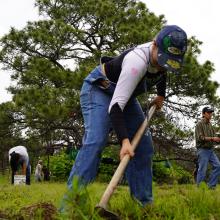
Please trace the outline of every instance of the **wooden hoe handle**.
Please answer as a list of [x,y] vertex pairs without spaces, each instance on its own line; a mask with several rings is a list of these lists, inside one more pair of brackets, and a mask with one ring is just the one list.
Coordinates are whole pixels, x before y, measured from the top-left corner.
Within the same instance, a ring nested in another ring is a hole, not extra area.
[[[104,193],[98,205],[97,206],[105,209],[107,208],[107,204],[111,197],[119,182],[122,177],[125,170],[130,159],[130,155],[126,154],[121,161],[113,176]],[[148,125],[149,125],[149,121],[150,121],[156,109],[156,107],[154,104],[150,109],[148,114],[148,118],[147,116],[144,121],[141,125],[133,138],[131,142],[132,149],[135,150]]]

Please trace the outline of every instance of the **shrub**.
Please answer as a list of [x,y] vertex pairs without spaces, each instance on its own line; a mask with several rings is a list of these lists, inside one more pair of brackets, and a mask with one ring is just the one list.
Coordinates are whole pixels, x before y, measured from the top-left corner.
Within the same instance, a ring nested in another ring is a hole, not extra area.
[[167,162],[169,161],[164,161],[162,162],[157,162],[153,163],[153,180],[158,183],[160,184],[162,183],[166,183],[170,184],[175,182],[179,184],[182,184],[193,183],[193,177],[190,173],[180,166],[175,164],[175,162],[172,163],[172,166],[169,162],[170,166],[167,166]]
[[153,163],[153,180],[158,183],[160,184],[165,183],[171,183],[173,182],[171,168],[167,168],[164,164],[163,162],[157,162]]
[[65,152],[61,152],[60,154],[56,155],[50,157],[50,167],[51,175],[52,179],[60,181],[66,180],[68,177],[74,162],[75,161],[68,156]]
[[120,161],[119,160],[119,149],[121,149],[117,146],[109,146],[105,148],[102,154],[102,156],[98,172],[98,176],[97,177],[98,181],[103,182],[109,182],[111,179]]

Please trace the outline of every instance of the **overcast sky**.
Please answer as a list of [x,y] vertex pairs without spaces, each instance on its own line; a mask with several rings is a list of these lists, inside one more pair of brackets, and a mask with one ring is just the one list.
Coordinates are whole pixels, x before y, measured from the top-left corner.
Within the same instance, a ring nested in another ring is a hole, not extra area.
[[[189,37],[194,36],[199,40],[203,42],[203,44],[201,47],[202,52],[198,60],[202,63],[207,60],[212,61],[215,65],[216,70],[211,79],[218,81],[220,84],[220,57],[219,59],[220,51],[220,45],[219,41],[220,35],[220,15],[219,11],[220,7],[220,1],[216,0],[186,0],[182,1],[174,0],[143,0],[146,4],[149,10],[153,12],[157,15],[164,14],[168,24],[174,24],[178,25],[184,29],[187,33]],[[220,95],[220,90],[218,90],[218,94]]]
[[[10,27],[14,27],[18,29],[21,29],[26,25],[27,21],[32,21],[37,19],[38,18],[38,14],[36,9],[34,8],[34,4],[35,0],[0,0],[0,37],[8,33]],[[10,85],[10,76],[8,72],[6,72],[0,71],[0,103],[11,100],[11,96],[8,92],[7,94],[6,88]]]
[[[168,24],[175,24],[180,26],[187,32],[188,36],[196,36],[199,40],[203,42],[202,48],[202,53],[198,60],[202,63],[206,60],[212,61],[215,65],[216,70],[212,78],[220,83],[220,64],[219,60],[220,50],[220,45],[219,41],[220,35],[220,30],[219,26],[220,14],[219,12],[220,4],[218,0],[211,0],[207,1],[195,0],[192,1],[188,0],[181,1],[177,0],[141,0],[147,4],[148,9],[157,15],[164,14]],[[7,33],[11,26],[20,29],[24,27],[27,21],[32,21],[38,18],[37,10],[34,7],[35,0],[0,0],[0,36]],[[0,74],[0,103],[11,100],[11,96],[5,89],[11,84],[9,73],[1,71]]]

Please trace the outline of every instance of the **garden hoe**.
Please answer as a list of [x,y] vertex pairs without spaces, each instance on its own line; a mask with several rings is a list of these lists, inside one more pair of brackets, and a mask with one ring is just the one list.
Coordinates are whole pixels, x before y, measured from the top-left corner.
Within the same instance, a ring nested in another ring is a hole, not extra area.
[[[96,206],[95,208],[98,214],[102,217],[106,219],[113,220],[119,220],[120,218],[115,214],[108,210],[107,209],[107,204],[111,197],[118,184],[122,177],[128,163],[130,159],[130,155],[126,154],[121,161],[113,176],[104,193],[100,201]],[[139,128],[131,142],[132,150],[133,148],[134,151],[137,146],[149,123],[149,122],[153,115],[156,109],[156,105],[153,105],[150,109],[148,113],[148,117],[146,117],[144,121]]]

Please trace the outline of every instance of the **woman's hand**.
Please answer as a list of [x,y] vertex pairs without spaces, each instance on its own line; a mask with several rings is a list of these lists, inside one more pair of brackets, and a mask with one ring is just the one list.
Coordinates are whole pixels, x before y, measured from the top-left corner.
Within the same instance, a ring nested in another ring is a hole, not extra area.
[[214,142],[220,142],[220,138],[218,137],[213,137],[210,139]]
[[152,102],[150,103],[150,107],[154,105],[156,105],[156,109],[159,110],[162,108],[163,104],[165,98],[162,96],[156,96]]
[[131,144],[128,138],[127,138],[123,140],[122,143],[122,147],[120,151],[120,159],[121,161],[126,154],[127,154],[131,157],[135,156],[134,155],[134,150],[133,152]]

